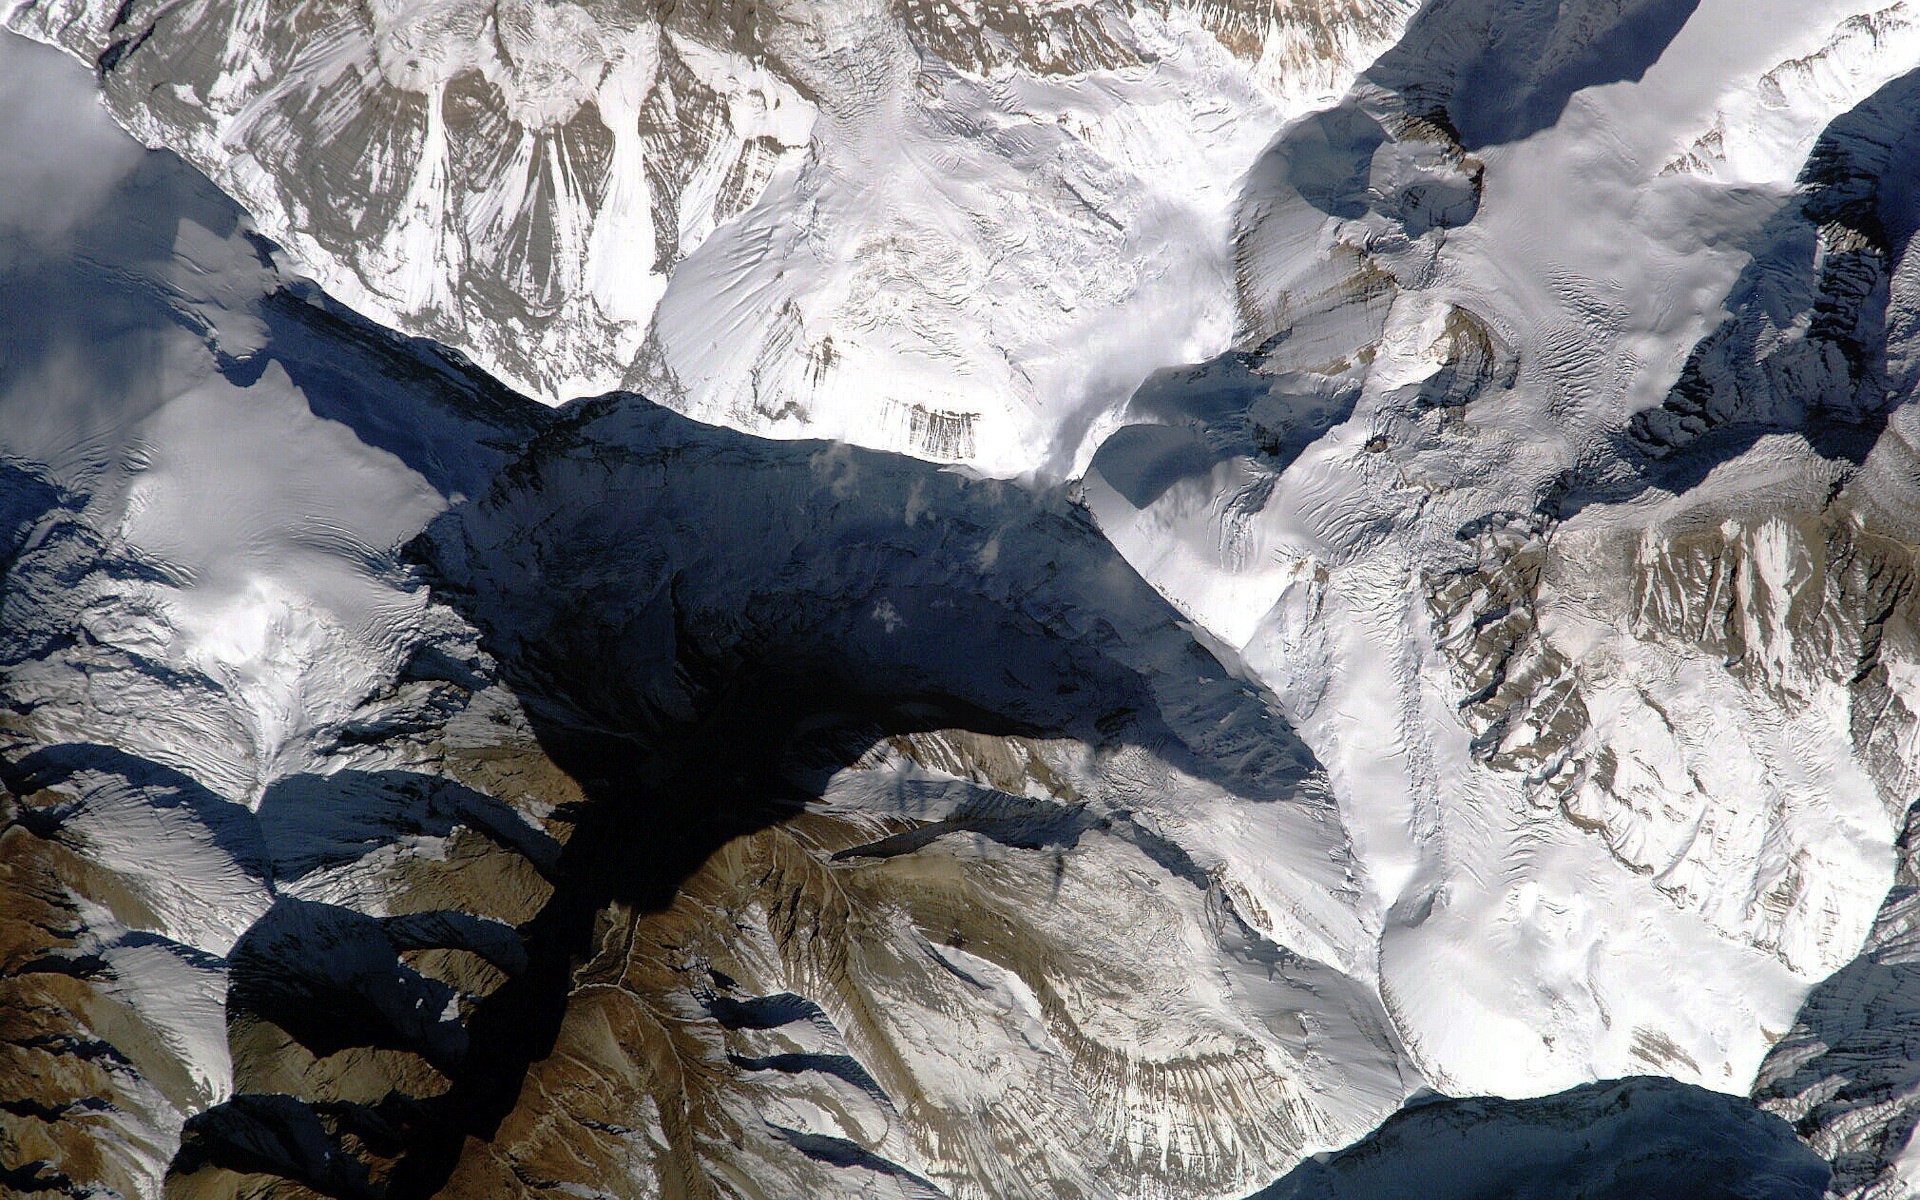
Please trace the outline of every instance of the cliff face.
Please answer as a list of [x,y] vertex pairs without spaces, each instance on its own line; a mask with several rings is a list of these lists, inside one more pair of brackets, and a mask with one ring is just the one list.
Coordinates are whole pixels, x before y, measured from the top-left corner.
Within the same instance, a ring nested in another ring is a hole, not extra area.
[[84,1196],[1090,1196],[1380,1195],[1433,1178],[1437,1143],[1477,1165],[1448,1183],[1544,1195],[1571,1170],[1632,1190],[1674,1161],[1673,1194],[1901,1196],[1912,1189],[1910,808],[1916,761],[1913,164],[1918,19],[1904,4],[1449,0],[1411,5],[165,6],[14,5],[5,21],[93,62],[96,78],[8,33],[0,55],[0,774],[8,816],[0,838],[0,1183],[24,1194]]
[[19,264],[8,405],[7,697],[9,1078],[8,1165],[19,1188],[73,1194],[531,1195],[557,1186],[756,1196],[870,1190],[961,1195],[1245,1192],[1306,1149],[1356,1137],[1415,1084],[1368,975],[1366,909],[1325,777],[1263,688],[1235,675],[1123,561],[1072,498],[828,443],[778,443],[700,426],[625,394],[555,416],[432,347],[383,332],[287,274],[229,201],[168,155],[136,153],[60,248]]
[[228,4],[13,4],[9,24],[96,62],[115,113],[148,144],[175,149],[234,196],[337,297],[381,321],[458,346],[488,370],[551,402],[626,385],[706,421],[785,436],[823,435],[1006,471],[1070,465],[1082,447],[1057,429],[1096,422],[1153,366],[1225,345],[1232,328],[1231,272],[1220,250],[1235,179],[1284,116],[1341,87],[1405,23],[1411,0],[1318,4],[657,4]]

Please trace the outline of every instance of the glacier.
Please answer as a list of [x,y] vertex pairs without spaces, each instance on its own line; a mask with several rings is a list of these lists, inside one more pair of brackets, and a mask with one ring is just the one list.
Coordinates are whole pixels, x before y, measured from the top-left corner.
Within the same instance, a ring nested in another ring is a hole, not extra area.
[[0,1180],[23,1195],[1320,1196],[1415,1194],[1444,1168],[1462,1193],[1904,1197],[1919,1190],[1912,818],[1920,632],[1911,365],[1920,13],[1850,0],[1459,0],[1237,4],[345,5],[41,1],[0,8],[0,54],[0,681],[7,888]]

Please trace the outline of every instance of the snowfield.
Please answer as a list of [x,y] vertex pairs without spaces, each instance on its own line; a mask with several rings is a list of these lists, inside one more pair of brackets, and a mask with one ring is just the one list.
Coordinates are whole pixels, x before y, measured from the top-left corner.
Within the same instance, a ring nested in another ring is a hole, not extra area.
[[1896,1197],[1920,1192],[1911,800],[1920,764],[1920,491],[1915,490],[1920,8],[1844,0],[1453,0],[1259,4],[811,3],[649,10],[614,4],[56,3],[0,7],[7,26],[94,64],[0,34],[0,778],[7,790],[2,1059],[22,1103],[0,1114],[0,1172],[27,1195],[424,1195],[1375,1196],[1419,1185],[1447,1140],[1460,1193],[1597,1194]]

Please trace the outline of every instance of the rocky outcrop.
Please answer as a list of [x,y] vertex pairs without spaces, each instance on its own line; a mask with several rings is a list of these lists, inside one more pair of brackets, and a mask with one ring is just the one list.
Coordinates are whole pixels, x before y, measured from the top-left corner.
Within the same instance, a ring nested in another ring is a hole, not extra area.
[[772,443],[694,424],[628,394],[551,415],[439,348],[385,332],[294,278],[203,178],[158,153],[139,157],[61,251],[16,264],[0,299],[21,352],[0,384],[8,451],[0,515],[6,886],[3,1168],[14,1190],[131,1197],[530,1195],[559,1187],[694,1194],[1240,1194],[1309,1148],[1339,1144],[1370,1126],[1419,1082],[1374,991],[1348,843],[1318,767],[1264,688],[1241,677],[1120,560],[1070,494],[952,474],[920,461],[822,443]]
[[364,5],[321,0],[286,11],[215,0],[178,5],[11,4],[6,23],[96,63],[116,115],[149,144],[173,147],[226,187],[343,300],[375,318],[463,349],[490,371],[552,402],[626,385],[706,420],[757,432],[831,432],[858,442],[1015,473],[1079,451],[1044,432],[1056,415],[1115,406],[1152,365],[1103,362],[1162,325],[1170,360],[1195,341],[1225,344],[1229,285],[1215,252],[1222,199],[1286,114],[1340,87],[1408,18],[1410,0],[1318,4],[904,3],[822,11],[803,5]]
[[[1724,1183],[1720,1139],[1792,1196],[1822,1174],[1746,1106],[1655,1083],[1569,1086],[1646,1070],[1738,1092],[1787,1117],[1856,1195],[1906,1186],[1905,960],[1915,647],[1907,115],[1910,78],[1820,124],[1897,70],[1899,21],[1872,22],[1831,77],[1742,130],[1727,97],[1824,44],[1841,2],[1807,32],[1726,4],[1447,0],[1349,87],[1347,76],[1410,6],[451,7],[13,6],[7,18],[85,55],[122,120],[204,162],[352,301],[552,392],[643,383],[550,412],[440,345],[393,335],[307,282],[209,183],[164,154],[137,156],[49,234],[0,241],[0,546],[0,781],[7,785],[4,1062],[32,1075],[0,1109],[0,1180],[53,1194],[380,1197],[567,1194],[1198,1197],[1294,1188],[1434,1184],[1425,1149],[1448,1144],[1513,1189],[1585,1163],[1564,1130],[1603,1134],[1622,1189],[1678,1156]],[[1426,1085],[1520,1097],[1417,1105],[1321,1166]]]

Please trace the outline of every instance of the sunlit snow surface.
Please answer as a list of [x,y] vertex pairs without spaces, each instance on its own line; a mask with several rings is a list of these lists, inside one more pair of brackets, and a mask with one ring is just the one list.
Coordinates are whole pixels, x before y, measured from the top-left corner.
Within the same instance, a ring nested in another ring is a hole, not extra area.
[[1220,350],[1232,339],[1235,301],[1227,229],[1237,178],[1284,117],[1340,89],[1404,20],[1412,0],[1180,6],[960,3],[619,6],[472,5],[460,0],[374,6],[320,0],[275,11],[262,4],[203,3],[113,11],[77,3],[9,4],[14,27],[113,64],[108,91],[120,116],[145,140],[180,151],[243,202],[341,298],[380,320],[440,338],[549,401],[634,385],[702,419],[782,436],[827,435],[1010,473],[1044,466],[1059,474],[1084,457],[1087,437],[1153,366]]
[[[151,1195],[165,1171],[196,1196],[261,1169],[333,1195],[375,1186],[318,1098],[454,1097],[398,1120],[424,1140],[491,1118],[497,1146],[448,1174],[403,1155],[396,1188],[664,1187],[705,1170],[736,1194],[1167,1195],[1333,1195],[1427,1121],[1546,1123],[1539,1176],[1585,1171],[1553,1138],[1570,1126],[1621,1139],[1615,1165],[1684,1152],[1592,1115],[1619,1096],[1582,1084],[1646,1073],[1754,1099],[1791,1121],[1846,1195],[1907,1195],[1916,1100],[1911,841],[1920,627],[1911,394],[1920,14],[1903,3],[1440,0],[1426,5],[1278,6],[1232,37],[1234,10],[1051,6],[1032,24],[964,7],[805,6],[749,28],[565,6],[303,7],[305,26],[256,5],[19,5],[9,23],[97,61],[112,113],[148,142],[173,146],[251,208],[298,267],[203,176],[116,133],[82,72],[10,36],[0,47],[0,457],[11,560],[1,599],[14,871],[34,900],[8,942],[23,1011],[61,1013],[9,1042],[53,1097],[18,1121],[0,1168]],[[581,808],[666,780],[683,796],[798,787],[688,886],[707,923],[662,932],[571,833]],[[599,962],[626,918],[627,991],[640,945],[720,947],[655,992],[721,1065],[695,1116],[644,1108],[555,1134],[637,1045],[569,973],[566,905]],[[299,270],[378,319],[434,336],[546,397],[635,384],[691,421],[624,394],[547,410],[332,306]],[[1820,1186],[1770,1123],[1679,1091],[1648,1103],[1736,1126],[1784,1197]],[[803,954],[759,846],[789,818],[823,889]],[[539,981],[560,1051],[544,1060],[498,1033],[488,971]],[[1539,1101],[1539,1108],[1417,1107],[1317,1174],[1298,1160],[1358,1141],[1419,1087]],[[474,853],[527,894],[438,881]],[[128,1059],[98,1079],[61,1029]],[[484,1056],[519,1063],[499,1113]]]

